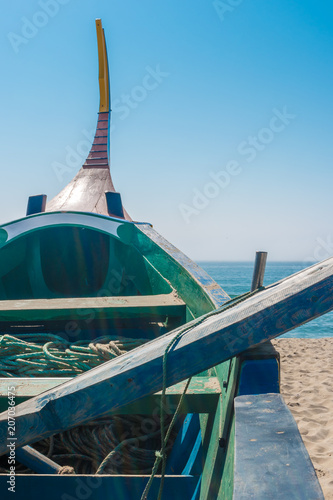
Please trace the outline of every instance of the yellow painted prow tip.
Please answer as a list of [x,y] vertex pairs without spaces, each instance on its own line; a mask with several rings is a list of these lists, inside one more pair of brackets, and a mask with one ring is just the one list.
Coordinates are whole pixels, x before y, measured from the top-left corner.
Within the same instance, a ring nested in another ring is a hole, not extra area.
[[96,27],[98,48],[99,68],[99,77],[100,99],[100,103],[99,112],[110,112],[110,102],[109,79],[108,62],[106,45],[104,32],[101,19],[96,19]]

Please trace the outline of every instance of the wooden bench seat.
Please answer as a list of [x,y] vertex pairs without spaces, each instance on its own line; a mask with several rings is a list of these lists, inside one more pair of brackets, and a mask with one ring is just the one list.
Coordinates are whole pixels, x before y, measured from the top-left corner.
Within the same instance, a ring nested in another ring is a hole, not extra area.
[[[181,413],[210,413],[215,411],[221,392],[220,384],[216,377],[198,376],[193,377],[185,395],[181,409]],[[70,378],[24,378],[19,377],[10,379],[11,386],[15,386],[16,405],[72,379]],[[151,414],[154,410],[160,406],[161,391],[125,406],[118,411],[114,412],[116,414]],[[166,402],[165,409],[166,413],[173,414],[183,393],[187,381],[183,381],[166,389]],[[0,378],[0,412],[8,410],[8,378]]]
[[233,500],[239,500],[254,499],[258,500],[277,499],[324,499],[314,468],[302,440],[296,423],[291,413],[280,394],[261,394],[255,395],[239,396],[235,398],[235,447],[234,470],[234,487]]
[[179,318],[185,322],[186,304],[174,294],[138,296],[106,297],[65,298],[49,299],[15,300],[0,301],[0,328],[12,324],[37,324],[51,322],[62,322],[72,320],[77,321],[112,320],[145,319],[152,321],[164,321],[168,318]]

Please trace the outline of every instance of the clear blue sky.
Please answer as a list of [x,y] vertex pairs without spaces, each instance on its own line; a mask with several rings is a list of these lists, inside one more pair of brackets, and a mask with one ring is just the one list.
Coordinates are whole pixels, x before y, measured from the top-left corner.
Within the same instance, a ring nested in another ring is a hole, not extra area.
[[[2,77],[0,81],[1,117],[0,123],[1,165],[0,222],[24,216],[28,195],[44,193],[51,199],[74,175],[82,162],[80,155],[70,161],[66,154],[88,146],[85,132],[94,129],[97,117],[98,93],[95,17],[102,17],[108,46],[113,106],[113,124],[111,166],[115,186],[122,194],[124,204],[134,219],[151,221],[157,230],[192,258],[199,260],[253,260],[255,250],[268,250],[270,260],[317,260],[333,253],[333,99],[333,6],[329,1],[301,0],[228,0],[219,2],[196,0],[140,0],[104,1],[73,0],[28,1],[4,2],[0,21]],[[63,175],[56,175],[57,163],[68,167]],[[159,72],[155,80],[148,74]]]

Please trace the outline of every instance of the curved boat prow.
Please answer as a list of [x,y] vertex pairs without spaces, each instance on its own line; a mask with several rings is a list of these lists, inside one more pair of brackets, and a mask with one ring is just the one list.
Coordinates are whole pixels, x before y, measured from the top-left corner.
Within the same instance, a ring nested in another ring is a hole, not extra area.
[[104,31],[102,27],[101,19],[97,19],[96,23],[99,63],[99,78],[100,102],[96,132],[91,149],[81,169],[71,182],[46,205],[46,212],[60,211],[82,211],[114,216],[131,220],[126,211],[123,209],[120,194],[115,191],[110,172],[109,161],[110,126],[110,98],[108,62]]
[[102,24],[101,19],[96,19],[96,28],[98,48],[99,64],[99,76],[100,98],[100,105],[99,112],[110,112],[110,95],[109,78],[109,74],[107,54],[107,50],[106,46],[104,29],[102,28]]
[[96,27],[98,48],[100,103],[97,127],[92,147],[88,156],[82,168],[105,168],[109,169],[109,151],[110,117],[110,102],[109,75],[107,53],[104,31],[101,20],[99,18],[96,22]]

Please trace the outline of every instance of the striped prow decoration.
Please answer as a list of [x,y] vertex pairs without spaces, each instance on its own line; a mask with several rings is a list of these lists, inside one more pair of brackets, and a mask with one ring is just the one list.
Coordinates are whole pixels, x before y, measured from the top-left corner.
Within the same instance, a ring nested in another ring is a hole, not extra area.
[[110,112],[99,112],[98,119],[96,131],[93,143],[91,149],[85,162],[83,165],[83,168],[109,168],[109,130]]

